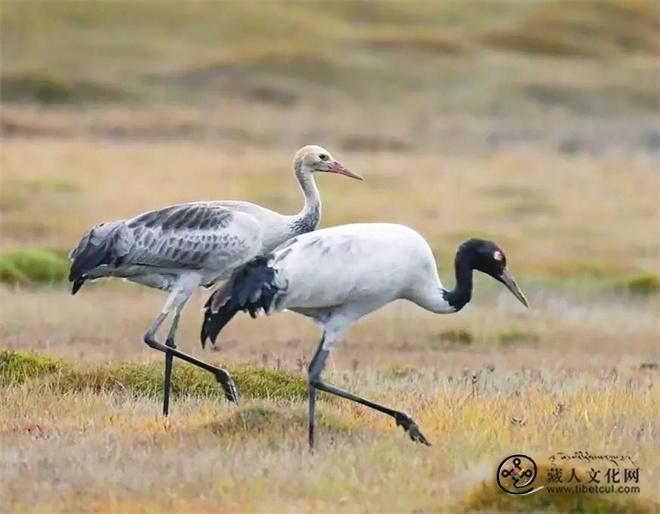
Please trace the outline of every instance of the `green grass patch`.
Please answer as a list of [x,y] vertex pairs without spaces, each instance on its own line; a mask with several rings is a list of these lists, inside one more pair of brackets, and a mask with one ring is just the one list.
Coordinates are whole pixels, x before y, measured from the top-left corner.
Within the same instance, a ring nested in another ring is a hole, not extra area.
[[19,248],[0,254],[0,282],[14,285],[53,284],[64,281],[67,277],[69,264],[66,258],[51,250],[39,248]]
[[68,372],[70,367],[61,360],[47,356],[39,356],[29,352],[4,351],[0,353],[0,386],[4,387],[13,384],[20,384],[32,379],[54,374]]
[[230,368],[230,372],[235,381],[239,391],[239,395],[250,398],[269,399],[303,399],[307,397],[307,392],[308,388],[306,379],[302,376],[297,376],[290,373],[269,369],[265,369],[249,366]]
[[[79,367],[58,359],[26,352],[5,351],[0,354],[0,384],[4,386],[39,380],[63,393],[93,392],[97,393],[116,392],[126,393],[137,396],[161,397],[163,382],[163,366],[162,362],[110,364],[94,367]],[[307,398],[307,383],[303,377],[284,372],[248,366],[236,366],[228,368],[236,384],[241,398],[250,399],[290,400]],[[185,363],[175,361],[172,379],[172,390],[174,395],[209,396],[222,397],[220,386],[211,374]]]
[[646,274],[640,274],[620,283],[618,288],[626,291],[631,294],[635,295],[646,296],[660,292],[660,277],[656,274],[648,273]]

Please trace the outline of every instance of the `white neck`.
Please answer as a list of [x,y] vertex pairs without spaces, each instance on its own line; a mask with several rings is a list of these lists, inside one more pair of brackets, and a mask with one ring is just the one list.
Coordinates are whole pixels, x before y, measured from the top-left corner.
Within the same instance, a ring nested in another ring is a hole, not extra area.
[[314,180],[312,173],[304,169],[302,164],[297,164],[295,168],[295,175],[298,181],[304,196],[304,205],[302,210],[294,217],[291,225],[293,230],[297,233],[303,233],[315,230],[320,221],[321,213],[321,203],[320,194]]
[[446,290],[440,280],[436,273],[434,279],[430,280],[424,288],[420,291],[416,291],[413,297],[408,298],[421,307],[431,312],[439,314],[444,314],[456,312],[456,308],[450,304],[445,296]]

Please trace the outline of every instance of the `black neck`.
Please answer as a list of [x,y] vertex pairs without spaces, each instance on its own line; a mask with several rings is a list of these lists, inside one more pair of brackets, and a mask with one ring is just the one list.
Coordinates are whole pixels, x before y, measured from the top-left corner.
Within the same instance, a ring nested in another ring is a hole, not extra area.
[[472,276],[473,266],[473,257],[472,252],[467,247],[461,246],[457,252],[455,259],[455,269],[456,285],[453,290],[443,290],[443,298],[457,311],[463,308],[471,299],[473,284]]

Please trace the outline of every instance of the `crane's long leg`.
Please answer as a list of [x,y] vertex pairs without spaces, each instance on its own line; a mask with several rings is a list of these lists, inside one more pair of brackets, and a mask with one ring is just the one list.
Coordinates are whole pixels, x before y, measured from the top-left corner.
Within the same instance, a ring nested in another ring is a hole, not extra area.
[[155,335],[158,329],[167,317],[167,312],[161,312],[154,322],[149,328],[144,336],[144,341],[149,347],[171,355],[213,373],[223,389],[227,399],[236,403],[238,400],[238,395],[236,387],[232,378],[226,369],[220,368],[204,362],[178,350],[164,345],[155,340]]
[[312,384],[311,375],[312,366],[317,359],[319,352],[322,350],[325,334],[315,354],[310,363],[308,374],[310,377],[308,389],[308,405],[309,427],[308,439],[310,448],[314,448],[315,436],[315,418],[316,396],[316,387]]
[[[163,407],[163,415],[168,417],[169,409],[169,403],[171,391],[171,381],[173,358],[173,353],[167,352],[165,356],[164,386]],[[183,304],[175,309],[174,317],[166,339],[165,345],[170,348],[176,348],[175,340],[175,336],[183,306]]]
[[394,418],[397,425],[400,425],[409,435],[412,440],[429,446],[431,445],[422,433],[417,425],[406,413],[394,410],[385,406],[371,401],[323,382],[320,377],[325,365],[330,350],[324,348],[325,334],[309,366],[308,371],[309,382],[310,386],[309,391],[309,443],[312,448],[314,444],[315,414],[315,389],[317,389],[361,404],[390,416]]

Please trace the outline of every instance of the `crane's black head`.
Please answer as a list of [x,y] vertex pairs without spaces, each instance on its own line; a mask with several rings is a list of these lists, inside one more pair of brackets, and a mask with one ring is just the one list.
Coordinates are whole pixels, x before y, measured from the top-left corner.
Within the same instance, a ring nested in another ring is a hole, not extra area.
[[507,265],[506,256],[504,252],[498,245],[491,241],[479,239],[470,239],[460,246],[456,256],[456,264],[457,268],[466,266],[471,269],[475,269],[484,273],[503,283],[521,303],[528,307],[528,303],[523,293],[508,270]]

